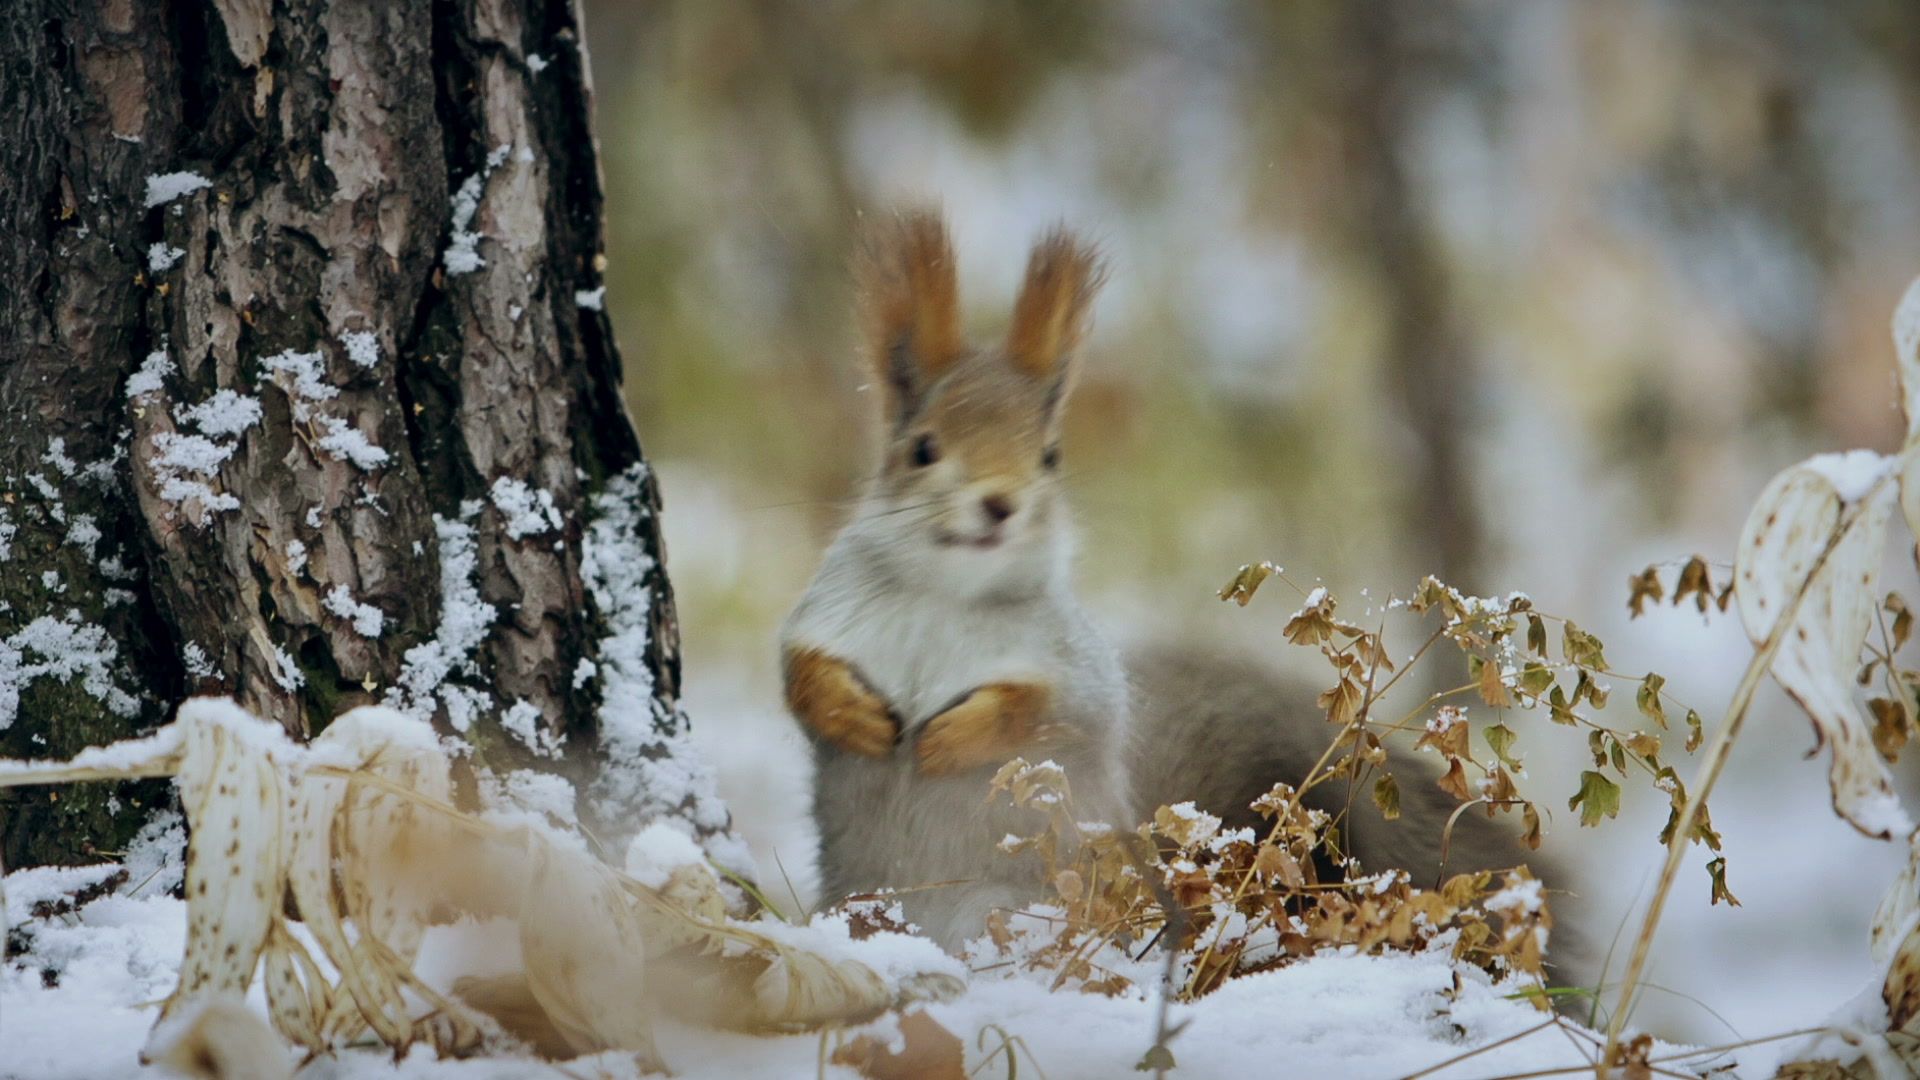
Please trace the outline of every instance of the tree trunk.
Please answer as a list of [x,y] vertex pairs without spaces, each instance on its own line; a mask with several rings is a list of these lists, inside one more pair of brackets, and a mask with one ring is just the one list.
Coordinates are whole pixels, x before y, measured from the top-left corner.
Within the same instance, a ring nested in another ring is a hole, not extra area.
[[[590,80],[577,12],[566,0],[21,2],[0,11],[0,202],[12,241],[0,253],[0,418],[0,641],[0,756],[61,755],[151,726],[185,693],[224,693],[304,739],[353,705],[382,702],[431,718],[467,752],[463,796],[525,768],[557,771],[580,783],[579,813],[604,842],[662,812],[684,816],[709,840],[727,836],[728,820],[685,744],[673,602],[661,561],[657,494],[620,394],[620,360],[600,300],[602,191],[589,119]],[[4,855],[14,863],[68,860],[119,847],[153,793],[72,790],[57,805],[4,796]]]
[[1411,14],[1402,5],[1361,3],[1345,8],[1342,29],[1347,62],[1341,73],[1338,119],[1348,139],[1349,228],[1362,264],[1375,283],[1385,316],[1383,355],[1389,399],[1411,436],[1401,474],[1409,477],[1405,529],[1417,542],[1424,570],[1472,593],[1477,587],[1484,532],[1478,511],[1470,457],[1472,362],[1469,342],[1454,307],[1445,259],[1425,214],[1424,195],[1410,179],[1404,157],[1410,150],[1422,88],[1419,76],[1426,60],[1410,39],[1420,30],[1441,39],[1453,14],[1446,6]]

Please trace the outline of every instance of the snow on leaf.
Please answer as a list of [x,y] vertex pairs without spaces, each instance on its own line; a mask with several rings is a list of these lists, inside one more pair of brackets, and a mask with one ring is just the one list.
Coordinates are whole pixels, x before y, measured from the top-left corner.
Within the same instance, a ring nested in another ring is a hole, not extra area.
[[[1875,587],[1895,492],[1891,484],[1838,487],[1835,480],[1850,481],[1857,466],[1829,459],[1798,464],[1779,473],[1760,496],[1745,526],[1735,557],[1735,592],[1744,629],[1755,644],[1767,641],[1783,612],[1806,590],[1770,668],[1775,678],[1808,714],[1820,742],[1833,744],[1830,777],[1835,811],[1866,835],[1883,838],[1912,831],[1913,825],[1893,790],[1888,773],[1872,741],[1872,723],[1856,700],[1854,681],[1864,640],[1873,622],[1878,593]],[[1831,550],[1816,574],[1815,567],[1831,542]],[[1843,498],[1843,491],[1857,495],[1853,502]]]

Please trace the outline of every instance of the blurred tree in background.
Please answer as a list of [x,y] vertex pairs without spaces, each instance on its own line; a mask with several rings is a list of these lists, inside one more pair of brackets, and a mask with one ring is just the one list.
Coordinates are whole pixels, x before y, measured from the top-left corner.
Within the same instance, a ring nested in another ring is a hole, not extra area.
[[[1313,573],[1385,581],[1429,569],[1489,591],[1523,579],[1529,541],[1556,531],[1598,530],[1572,552],[1597,557],[1628,535],[1699,532],[1731,514],[1755,479],[1809,441],[1889,445],[1895,418],[1882,408],[1884,318],[1920,240],[1920,202],[1914,199],[1920,13],[1903,5],[1254,3],[752,3],[739,0],[589,6],[610,195],[611,311],[651,368],[628,381],[638,411],[670,461],[668,492],[734,518],[740,546],[701,589],[712,630],[762,636],[814,557],[782,524],[801,519],[817,540],[833,527],[864,463],[843,264],[859,214],[901,200],[938,199],[952,212],[974,303],[1001,307],[1028,237],[1057,217],[1102,234],[1115,264],[1068,450],[1090,545],[1086,574],[1122,608],[1153,609],[1140,593],[1181,595],[1193,621],[1215,617],[1192,597],[1245,558],[1272,554]],[[1595,569],[1596,587],[1610,597],[1624,554]]]

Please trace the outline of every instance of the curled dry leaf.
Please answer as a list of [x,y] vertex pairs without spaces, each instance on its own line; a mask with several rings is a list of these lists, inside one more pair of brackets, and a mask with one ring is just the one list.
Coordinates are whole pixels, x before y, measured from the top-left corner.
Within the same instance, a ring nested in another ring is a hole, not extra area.
[[655,1059],[651,1011],[646,1004],[646,943],[640,916],[613,871],[581,852],[560,848],[539,837],[533,841],[534,870],[529,877],[520,931],[524,965],[531,994],[577,1054],[619,1049]]
[[175,723],[181,734],[181,755],[177,779],[181,803],[193,837],[186,857],[187,939],[179,983],[163,1005],[160,1019],[170,1018],[189,1003],[209,995],[241,996],[245,994],[279,912],[286,855],[283,850],[284,791],[274,755],[293,752],[278,728],[256,719],[225,699],[196,698],[181,705]]
[[1872,956],[1887,969],[1882,984],[1882,997],[1887,1007],[1891,1030],[1904,1030],[1920,1010],[1920,835],[1910,840],[1909,863],[1890,887],[1877,908],[1871,927]]
[[[411,967],[425,930],[433,899],[433,883],[421,879],[448,851],[445,822],[394,794],[349,781],[334,814],[331,840],[337,867],[336,896],[344,900],[344,915],[359,932],[350,964],[371,976],[367,984],[380,990],[373,996],[398,1027],[410,1012],[398,989],[412,982]],[[451,793],[448,762],[428,724],[385,707],[361,707],[340,716],[313,741],[314,756],[387,780],[428,799],[446,803]],[[348,1040],[361,1029],[368,1004],[343,995],[334,1002],[321,1031],[329,1044]]]
[[1770,672],[1810,716],[1819,742],[1832,744],[1830,775],[1835,811],[1863,833],[1883,839],[1912,831],[1912,824],[1896,795],[1872,738],[1873,724],[1855,699],[1854,683],[1863,644],[1874,619],[1877,575],[1893,503],[1892,485],[1871,481],[1845,501],[1835,476],[1855,489],[1862,470],[1858,461],[1822,456],[1784,470],[1765,488],[1744,529],[1735,559],[1736,594],[1743,626],[1756,645],[1768,639],[1782,614],[1793,608],[1793,621],[1773,661]]

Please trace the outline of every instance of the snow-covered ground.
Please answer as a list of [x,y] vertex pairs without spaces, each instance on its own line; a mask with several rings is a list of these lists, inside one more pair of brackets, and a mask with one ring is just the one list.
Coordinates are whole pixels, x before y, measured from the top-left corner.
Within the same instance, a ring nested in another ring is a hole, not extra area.
[[[1173,1020],[1191,1022],[1172,1044],[1180,1077],[1312,1076],[1395,1077],[1418,1073],[1485,1046],[1485,1050],[1431,1076],[1485,1077],[1579,1066],[1590,1059],[1592,1035],[1543,1024],[1545,1017],[1474,974],[1455,993],[1453,968],[1440,955],[1347,956],[1324,956],[1285,969],[1235,980],[1197,1005],[1174,1009]],[[158,1007],[176,977],[184,938],[185,904],[132,879],[74,911],[35,918],[33,906],[108,879],[114,867],[21,870],[8,877],[7,923],[28,948],[9,963],[0,984],[0,1077],[23,1080],[97,1080],[149,1074],[137,1061]],[[964,1040],[969,1068],[992,1058],[979,1075],[1006,1075],[1003,1046],[1011,1039],[1022,1071],[1035,1064],[1052,1080],[1130,1076],[1155,1031],[1156,1003],[1144,994],[1114,997],[1050,990],[1031,977],[976,975],[964,996],[927,1007],[932,1018]],[[822,1049],[870,1030],[888,1034],[885,1021],[864,1030],[758,1037],[667,1023],[660,1028],[660,1052],[675,1074],[684,1078],[857,1076],[851,1068],[819,1065]],[[460,1062],[440,1061],[421,1048],[396,1064],[383,1050],[355,1049],[310,1064],[299,1075],[314,1078],[586,1076],[634,1076],[632,1063],[612,1053],[551,1066],[513,1055]],[[456,973],[473,970],[478,939],[492,951],[484,966],[512,963],[510,939],[467,924],[430,933],[419,967],[431,982],[446,987]]]

